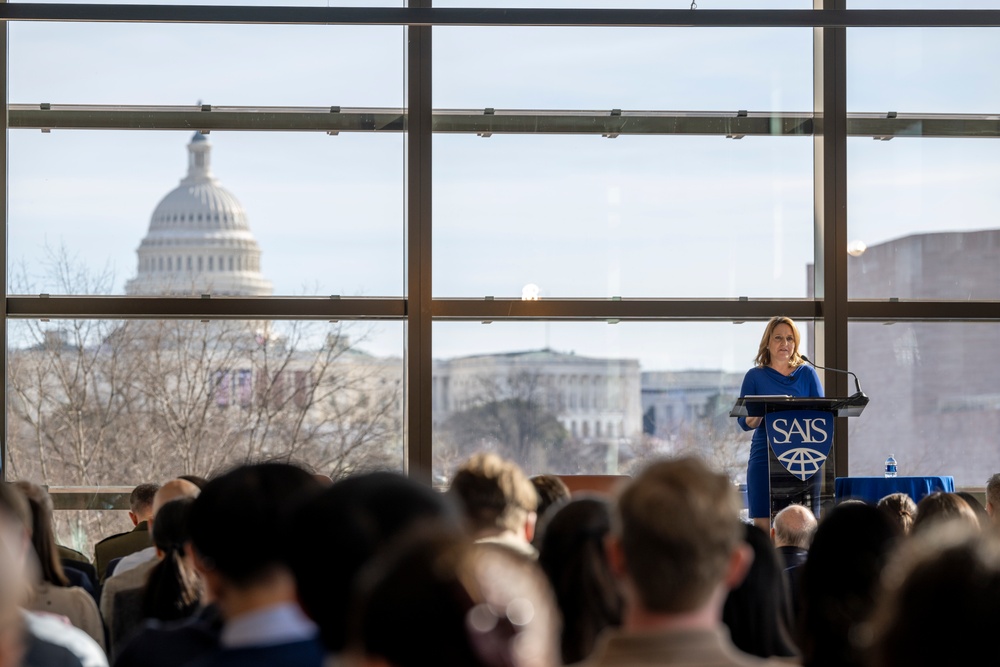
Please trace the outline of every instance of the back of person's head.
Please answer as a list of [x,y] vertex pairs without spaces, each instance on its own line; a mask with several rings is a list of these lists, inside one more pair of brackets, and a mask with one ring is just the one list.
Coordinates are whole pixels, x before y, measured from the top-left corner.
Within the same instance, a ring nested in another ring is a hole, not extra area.
[[[298,585],[300,601],[305,611],[319,626],[322,640],[328,651],[338,652],[344,649],[349,613],[349,599],[358,573],[365,563],[389,542],[407,531],[417,529],[422,523],[439,522],[457,531],[462,529],[462,518],[451,498],[401,474],[386,472],[374,472],[345,478],[328,486],[297,508],[290,523],[290,563]],[[317,530],[330,537],[332,546],[325,548],[316,545]]]
[[162,554],[162,558],[149,575],[143,598],[142,607],[143,616],[164,621],[185,618],[195,612],[200,604],[202,596],[202,582],[186,555],[186,547],[190,539],[189,525],[193,498],[180,498],[166,503],[159,508],[153,525],[152,538],[157,551]]
[[792,504],[782,509],[775,515],[773,527],[774,537],[774,543],[778,546],[788,546],[808,549],[817,525],[816,517],[811,510],[800,504]]
[[42,581],[61,587],[69,586],[69,581],[63,569],[55,539],[53,517],[53,505],[51,497],[45,489],[34,483],[22,480],[13,483],[28,502],[31,513],[31,522],[30,526],[31,540],[39,566],[39,571]]
[[473,455],[460,466],[453,477],[448,493],[457,498],[474,533],[502,531],[519,531],[525,524],[530,514],[537,511],[538,497],[534,487],[522,470],[516,463],[491,452],[481,452]]
[[203,564],[232,584],[241,587],[252,584],[287,564],[287,519],[292,506],[303,497],[318,490],[319,484],[309,473],[296,466],[279,463],[264,463],[241,466],[210,480],[192,504],[189,526],[192,544]]
[[1000,473],[995,473],[987,481],[985,494],[986,496],[986,502],[985,507],[995,523],[1000,523]]
[[851,667],[863,664],[863,647],[858,644],[859,631],[870,618],[878,593],[879,578],[901,534],[899,526],[877,507],[863,503],[841,503],[831,509],[819,522],[802,574],[801,584],[802,604],[798,642],[804,667],[824,666]]
[[579,663],[592,652],[599,634],[607,627],[619,626],[622,620],[623,604],[617,585],[608,563],[603,543],[611,528],[611,503],[602,498],[585,496],[574,499],[554,508],[548,519],[539,547],[539,563],[552,585],[556,600],[563,617],[561,640],[561,652],[563,664]]
[[453,530],[414,532],[376,557],[361,574],[351,627],[351,650],[395,667],[424,667],[428,665],[461,665],[465,667],[547,667],[560,664],[555,639],[558,633],[558,616],[546,579],[534,561],[496,544],[475,544]]
[[723,608],[722,621],[728,628],[734,644],[743,652],[762,657],[788,657],[796,655],[797,650],[791,637],[790,621],[791,605],[783,570],[783,562],[769,536],[756,525],[744,525],[745,540],[753,550],[753,560],[743,581],[729,592]]
[[614,531],[620,542],[628,576],[644,609],[663,614],[692,612],[706,604],[722,582],[734,551],[742,542],[743,530],[739,515],[740,503],[734,486],[726,476],[712,471],[703,460],[691,456],[653,462],[627,484],[617,499]]
[[530,481],[539,497],[536,512],[540,522],[549,508],[569,500],[571,496],[571,492],[563,480],[556,475],[548,474],[542,474],[531,477]]
[[973,511],[979,521],[980,527],[984,529],[988,528],[991,523],[991,518],[983,505],[974,494],[965,491],[955,491],[956,495],[963,499]]
[[963,523],[947,522],[930,527],[904,545],[897,560],[887,568],[882,600],[874,618],[874,639],[872,666],[877,667],[932,667],[986,663],[996,652],[993,633],[1000,618],[1000,538],[994,534],[974,529]]
[[184,475],[179,475],[176,479],[181,479],[190,482],[196,486],[200,489],[204,488],[208,481],[206,478],[196,475],[186,474]]
[[152,513],[153,500],[156,492],[159,488],[159,484],[148,483],[144,483],[136,486],[132,491],[129,498],[130,510],[133,515],[141,521]]
[[897,492],[885,496],[879,500],[876,506],[885,512],[895,522],[899,524],[901,530],[904,535],[910,533],[916,516],[917,509],[917,505],[907,493]]
[[975,513],[965,500],[956,494],[949,492],[935,492],[923,497],[917,504],[917,512],[911,532],[915,534],[927,529],[930,525],[946,521],[954,521],[966,523],[971,527],[979,527],[979,520]]

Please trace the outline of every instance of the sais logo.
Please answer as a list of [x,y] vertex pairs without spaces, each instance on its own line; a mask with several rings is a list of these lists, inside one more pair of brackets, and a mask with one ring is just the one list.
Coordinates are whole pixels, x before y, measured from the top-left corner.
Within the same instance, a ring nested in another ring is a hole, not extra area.
[[803,481],[807,480],[819,471],[829,454],[833,440],[833,416],[828,412],[806,410],[771,413],[765,416],[765,423],[769,443],[778,460],[789,473]]

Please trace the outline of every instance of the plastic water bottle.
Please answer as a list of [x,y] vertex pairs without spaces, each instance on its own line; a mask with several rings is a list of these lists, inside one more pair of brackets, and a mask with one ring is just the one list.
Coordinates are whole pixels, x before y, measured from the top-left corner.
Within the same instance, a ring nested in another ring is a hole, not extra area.
[[897,463],[895,458],[891,455],[885,460],[884,474],[885,478],[895,478],[897,475]]

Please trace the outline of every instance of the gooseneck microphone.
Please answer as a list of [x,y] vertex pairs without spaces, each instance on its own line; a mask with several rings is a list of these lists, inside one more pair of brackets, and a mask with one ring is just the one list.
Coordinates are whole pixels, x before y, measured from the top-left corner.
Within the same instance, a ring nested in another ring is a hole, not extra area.
[[818,369],[830,370],[836,372],[844,373],[854,377],[856,388],[856,393],[848,398],[853,402],[862,402],[866,405],[869,400],[868,398],[861,389],[859,380],[856,374],[850,371],[817,365],[804,354],[798,355],[806,362]]

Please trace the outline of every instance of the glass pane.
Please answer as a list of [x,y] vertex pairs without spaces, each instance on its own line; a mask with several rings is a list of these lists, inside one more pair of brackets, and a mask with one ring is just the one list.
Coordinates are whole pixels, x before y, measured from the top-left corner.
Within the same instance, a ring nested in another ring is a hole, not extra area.
[[398,26],[326,26],[112,23],[12,22],[9,26],[9,98],[10,103],[191,105],[197,103],[230,106],[350,106],[403,107],[405,29]]
[[[403,323],[365,323],[178,321],[13,320],[8,322],[7,433],[6,479],[27,479],[59,490],[96,491],[148,481],[159,482],[184,473],[206,477],[231,464],[254,460],[292,460],[334,478],[363,469],[403,469]],[[107,533],[95,514],[96,524],[86,528],[87,539]]]
[[850,298],[957,299],[1000,299],[1000,232],[996,224],[998,208],[994,185],[1000,180],[1000,162],[996,154],[995,139],[922,139],[898,137],[886,142],[859,138],[848,140],[849,245],[848,273]]
[[890,326],[879,323],[854,323],[849,325],[851,367],[858,370],[863,386],[871,401],[861,417],[850,420],[850,475],[881,476],[885,459],[892,453],[897,460],[900,475],[953,475],[956,487],[983,487],[989,475],[1000,469],[1000,450],[995,443],[1000,424],[1000,396],[994,383],[1000,364],[995,343],[1000,335],[1000,325],[993,323],[895,323]]
[[[530,116],[512,133],[434,135],[435,225],[434,291],[437,296],[517,296],[526,284],[539,285],[543,297],[604,297],[805,296],[805,268],[813,252],[812,141],[806,136],[744,136],[718,129],[704,136],[677,133],[674,124],[634,135],[627,121],[621,133],[602,136],[600,132],[552,133],[561,110],[608,117],[614,110],[686,113],[691,110],[774,112],[807,112],[812,106],[811,30],[442,28],[435,31],[434,106],[438,109],[493,109],[497,116],[515,112]],[[742,62],[738,70],[725,63]]]
[[[847,31],[848,112],[941,113],[994,114],[1000,105],[1000,93],[994,64],[1000,56],[1000,31],[996,28],[941,28],[925,29],[903,28],[854,28]],[[994,0],[993,9],[1000,5]]]
[[[745,371],[753,364],[764,323],[737,325],[725,323],[618,324],[590,323],[439,323],[434,326],[434,481],[445,485],[457,465],[475,450],[492,449],[522,465],[529,474],[618,474],[631,472],[653,457],[687,451],[700,452],[729,473],[735,483],[744,483],[750,438],[728,415],[739,393]],[[799,322],[804,337],[805,323]]]
[[[356,134],[214,132],[210,133],[120,131],[116,132],[56,131],[45,133],[24,130],[9,132],[8,287],[11,293],[106,294],[330,295],[371,296],[401,295],[404,290],[403,261],[403,133]],[[66,273],[67,264],[83,270]]]

